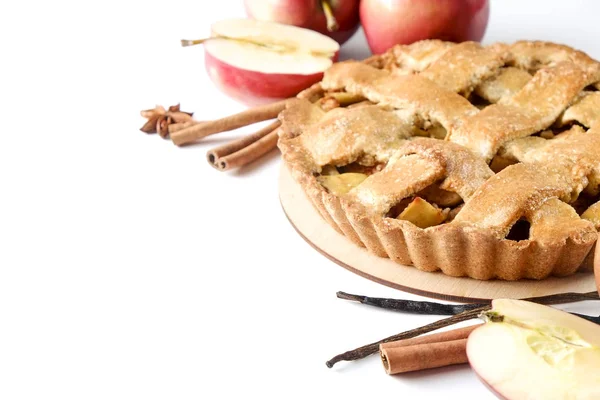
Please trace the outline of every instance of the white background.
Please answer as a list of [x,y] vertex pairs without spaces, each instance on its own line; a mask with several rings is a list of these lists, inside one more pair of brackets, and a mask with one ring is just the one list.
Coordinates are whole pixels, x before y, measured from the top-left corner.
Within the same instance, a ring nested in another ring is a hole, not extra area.
[[[338,300],[334,293],[339,290],[371,295],[417,298],[353,275],[312,250],[290,227],[279,205],[277,187],[279,159],[275,151],[263,161],[236,172],[222,173],[208,167],[205,151],[250,129],[214,136],[195,146],[180,149],[154,135],[141,134],[139,110],[179,102],[199,119],[213,119],[244,109],[215,90],[204,71],[202,48],[179,48],[179,38],[207,36],[211,21],[243,15],[241,1],[72,1],[4,2],[0,16],[0,105],[2,110],[0,148],[0,399],[59,399],[382,398],[493,398],[466,366],[396,377],[387,376],[376,357],[327,369],[323,362],[337,353],[432,321],[440,317],[400,315]],[[484,42],[542,39],[570,44],[600,59],[600,3],[595,1],[492,1],[490,24]],[[342,56],[360,58],[368,54],[361,32],[345,46]],[[566,306],[572,310],[598,314],[598,307],[588,303]]]

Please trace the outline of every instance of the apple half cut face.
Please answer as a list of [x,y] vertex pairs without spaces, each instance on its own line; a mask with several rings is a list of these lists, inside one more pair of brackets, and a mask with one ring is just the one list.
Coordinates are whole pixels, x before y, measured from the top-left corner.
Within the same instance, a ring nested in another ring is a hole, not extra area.
[[488,387],[502,398],[513,400],[520,399],[539,400],[564,399],[600,399],[600,326],[557,309],[525,301],[501,299],[492,301],[492,310],[485,314],[486,324],[472,332],[468,339],[467,348],[467,355],[472,368]]
[[339,44],[325,35],[307,29],[271,22],[246,19],[229,19],[212,24],[212,37],[219,38],[209,40],[204,43],[206,69],[212,81],[228,95],[248,105],[254,105],[292,97],[322,79],[323,73],[337,58],[339,51]]

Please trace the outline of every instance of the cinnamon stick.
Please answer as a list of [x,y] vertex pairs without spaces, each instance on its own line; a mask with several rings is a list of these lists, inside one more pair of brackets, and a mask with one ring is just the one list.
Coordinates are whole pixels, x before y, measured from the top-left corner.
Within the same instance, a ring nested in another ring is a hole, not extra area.
[[379,346],[380,350],[419,345],[451,341],[468,338],[469,334],[483,324],[479,323],[470,326],[421,336],[407,339],[383,343]]
[[176,123],[169,125],[169,133],[172,134],[175,132],[179,131],[202,122],[198,121],[192,120],[193,121],[189,121],[181,123]]
[[439,367],[463,363],[467,363],[466,354],[466,340],[471,332],[483,324],[477,324],[471,326],[408,339],[384,343],[381,344],[379,348],[381,359],[385,369],[388,374],[393,374]]
[[[221,171],[224,171],[245,165],[252,162],[276,147],[278,139],[278,135],[276,131],[281,124],[278,120],[249,136],[238,139],[219,147],[212,149],[207,152],[207,160],[210,165]],[[306,99],[312,102],[317,101],[324,92],[319,82],[304,90],[297,95],[298,98]],[[170,130],[172,138],[175,132],[188,128],[191,125],[176,125]],[[260,107],[246,111],[246,114],[255,113],[260,110]],[[283,110],[286,106],[285,101],[281,107],[276,107],[277,112]],[[259,122],[254,120],[247,123]],[[277,117],[278,113],[272,117]]]
[[214,134],[239,128],[254,123],[271,119],[276,118],[279,113],[285,109],[287,100],[283,100],[277,102],[253,108],[221,119],[199,123],[171,132],[170,136],[173,143],[179,146],[191,143],[201,138]]
[[233,141],[224,145],[211,150],[207,152],[207,160],[210,165],[221,171],[224,171],[245,165],[259,158],[277,146],[278,137],[277,130],[282,123],[276,120],[275,122],[248,136]]
[[407,372],[423,370],[458,364],[463,364],[468,362],[466,350],[467,342],[467,338],[455,340],[423,344],[408,346],[385,348],[380,351],[381,360],[387,373],[391,375]]
[[220,159],[218,169],[224,171],[246,165],[258,159],[276,147],[278,140],[278,132],[275,130],[249,146],[235,153]]

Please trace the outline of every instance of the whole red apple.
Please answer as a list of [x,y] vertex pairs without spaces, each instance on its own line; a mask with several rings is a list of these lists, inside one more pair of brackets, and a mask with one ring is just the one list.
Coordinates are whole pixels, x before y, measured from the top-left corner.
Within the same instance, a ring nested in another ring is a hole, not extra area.
[[489,14],[489,0],[360,0],[360,19],[372,52],[376,54],[382,53],[397,44],[407,44],[426,39],[438,39],[456,42],[469,41],[481,41],[487,26]]
[[[356,31],[359,25],[359,0],[244,0],[247,15],[251,18],[268,21],[272,21],[314,30],[332,38],[341,44],[348,40]],[[328,30],[328,23],[325,10],[329,6],[332,15],[337,24],[337,28]]]

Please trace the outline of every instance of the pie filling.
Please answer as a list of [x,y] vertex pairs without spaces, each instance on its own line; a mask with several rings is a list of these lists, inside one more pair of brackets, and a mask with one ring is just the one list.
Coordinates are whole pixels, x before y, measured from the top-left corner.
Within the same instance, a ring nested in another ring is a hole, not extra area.
[[[440,188],[441,182],[435,182],[411,196],[402,199],[390,208],[383,217],[408,221],[423,229],[453,221],[464,205],[464,201],[458,193]],[[354,162],[347,165],[341,166],[325,165],[317,176],[318,182],[329,192],[337,196],[347,195],[366,180],[370,176],[380,172],[386,167],[386,163],[377,163],[373,165],[363,165],[358,162]],[[573,200],[569,204],[582,219],[590,221],[600,230],[600,181],[592,177],[587,177],[588,184],[581,193],[574,193]],[[513,224],[505,238],[514,241],[529,240],[531,223],[526,219],[522,217]],[[489,162],[491,168],[496,174],[509,166],[521,163],[518,159],[500,153]],[[555,133],[551,136],[542,132],[539,137],[547,136],[549,140],[559,137],[560,132]]]
[[[464,201],[457,193],[445,190],[440,188],[440,183],[436,182],[412,196],[402,199],[386,213],[384,217],[409,221],[420,228],[424,229],[451,221],[458,212]],[[341,167],[327,165],[323,167],[321,173],[317,175],[318,182],[331,193],[340,196],[346,195],[353,189],[358,186],[369,176],[381,171],[386,166],[382,162],[368,167],[355,162]]]
[[347,165],[338,167],[331,165],[326,165],[321,169],[321,173],[317,175],[317,181],[331,193],[339,196],[347,194],[351,190],[362,183],[368,176],[380,171],[385,167],[385,164],[379,163],[372,165],[363,165],[357,162],[355,162]]

